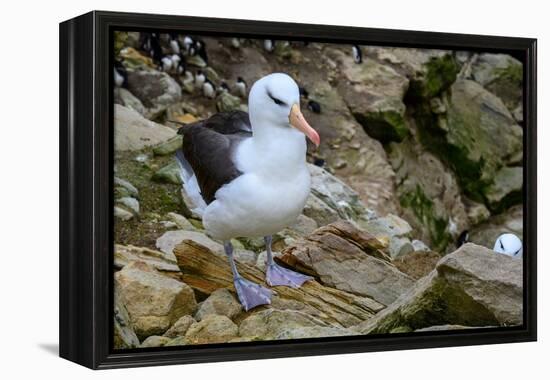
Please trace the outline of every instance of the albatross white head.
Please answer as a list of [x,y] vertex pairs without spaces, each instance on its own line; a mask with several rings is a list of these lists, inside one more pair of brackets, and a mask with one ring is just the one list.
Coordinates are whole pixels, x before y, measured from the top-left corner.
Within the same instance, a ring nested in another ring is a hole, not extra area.
[[283,138],[299,137],[300,132],[308,138],[318,147],[320,143],[320,138],[317,132],[308,124],[300,110],[300,97],[299,88],[295,81],[289,76],[283,73],[275,73],[266,76],[255,82],[251,89],[249,96],[249,114],[254,137],[259,139],[270,140],[278,137]]

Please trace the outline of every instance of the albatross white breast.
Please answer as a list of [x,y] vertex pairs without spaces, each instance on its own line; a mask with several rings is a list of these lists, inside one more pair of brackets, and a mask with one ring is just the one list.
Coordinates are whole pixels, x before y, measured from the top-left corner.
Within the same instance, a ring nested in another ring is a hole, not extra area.
[[182,149],[177,153],[185,189],[195,202],[195,207],[202,216],[205,228],[211,236],[225,241],[224,247],[233,271],[235,287],[241,303],[247,310],[258,305],[270,303],[271,295],[270,290],[242,278],[234,265],[230,239],[236,237],[264,237],[268,254],[266,276],[266,282],[272,286],[282,285],[298,287],[311,278],[283,268],[274,263],[271,252],[271,235],[292,224],[302,211],[310,190],[310,175],[306,165],[306,135],[317,147],[320,141],[319,135],[305,120],[300,110],[300,96],[297,84],[287,74],[275,73],[260,79],[252,86],[249,97],[249,114],[239,111],[217,114],[206,120],[180,128],[179,133],[183,135]]

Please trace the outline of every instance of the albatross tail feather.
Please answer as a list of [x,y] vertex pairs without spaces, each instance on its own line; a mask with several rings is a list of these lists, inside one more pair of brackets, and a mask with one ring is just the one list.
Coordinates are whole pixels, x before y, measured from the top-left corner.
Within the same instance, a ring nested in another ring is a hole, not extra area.
[[188,205],[192,207],[192,211],[196,213],[202,217],[207,205],[203,198],[194,172],[191,166],[185,157],[182,151],[178,150],[176,153],[176,158],[180,168],[180,176],[182,180],[183,184],[183,189],[191,199],[192,205]]

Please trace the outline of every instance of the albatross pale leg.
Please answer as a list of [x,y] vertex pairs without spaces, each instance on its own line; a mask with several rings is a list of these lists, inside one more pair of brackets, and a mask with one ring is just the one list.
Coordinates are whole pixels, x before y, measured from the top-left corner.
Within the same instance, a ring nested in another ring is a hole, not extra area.
[[243,307],[247,311],[257,306],[271,303],[271,299],[272,291],[266,288],[245,279],[239,274],[233,257],[233,245],[227,240],[224,244],[225,253],[228,257],[232,271],[234,280],[234,285],[240,302]]
[[271,286],[277,286],[279,285],[297,288],[301,286],[305,282],[313,279],[312,277],[298,273],[282,267],[276,264],[273,259],[271,248],[272,236],[266,236],[264,238],[267,254],[267,259],[266,282]]

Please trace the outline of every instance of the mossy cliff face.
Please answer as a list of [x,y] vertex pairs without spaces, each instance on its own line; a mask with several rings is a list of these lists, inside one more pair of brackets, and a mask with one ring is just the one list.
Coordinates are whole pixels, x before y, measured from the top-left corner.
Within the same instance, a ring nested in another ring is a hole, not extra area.
[[496,211],[505,208],[512,202],[517,201],[517,197],[508,198],[504,195],[493,197],[497,183],[497,174],[503,167],[518,165],[522,162],[522,138],[523,132],[500,100],[477,83],[469,80],[458,79],[453,85],[448,93],[442,99],[446,112],[437,114],[426,104],[420,105],[416,110],[415,116],[418,122],[421,140],[425,146],[447,162],[456,174],[459,182],[465,193],[474,200],[486,203],[488,207]]
[[[429,243],[433,250],[445,252],[446,248],[453,238],[457,231],[461,231],[468,227],[468,220],[458,184],[452,172],[434,155],[426,150],[416,141],[411,138],[401,143],[393,143],[389,145],[389,159],[396,173],[397,193],[403,212],[403,216],[414,226],[417,231],[422,231],[418,238]],[[413,125],[410,129],[415,130]]]

